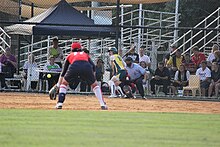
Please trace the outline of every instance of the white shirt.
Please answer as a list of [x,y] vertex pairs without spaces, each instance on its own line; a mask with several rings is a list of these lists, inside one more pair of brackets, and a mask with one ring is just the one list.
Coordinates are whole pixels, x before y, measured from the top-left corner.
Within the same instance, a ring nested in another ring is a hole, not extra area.
[[36,68],[38,67],[36,63],[37,62],[31,63],[28,61],[26,61],[23,66],[23,69]]
[[214,53],[210,53],[207,59],[207,61],[211,62],[212,64],[212,62],[215,58],[215,57]]
[[197,68],[196,75],[199,75],[200,76],[200,80],[203,81],[208,77],[211,77],[211,72],[209,68],[207,66],[206,69],[203,71],[201,66],[198,70]]
[[[178,77],[179,72],[178,69],[175,73],[175,75],[174,80],[178,81],[179,80]],[[190,72],[188,71],[186,71],[186,78],[188,82],[190,76]],[[184,77],[183,76],[183,78],[184,78]],[[183,79],[182,78],[182,80],[183,80]]]
[[142,60],[143,61],[148,64],[149,63],[151,62],[149,56],[145,55],[142,56],[142,58],[139,54],[139,64]]
[[30,78],[31,81],[38,81],[39,77],[39,72],[36,71],[38,68],[37,64],[35,63],[37,62],[31,63],[27,61],[26,61],[23,66],[23,69],[28,71],[26,72],[31,75]]

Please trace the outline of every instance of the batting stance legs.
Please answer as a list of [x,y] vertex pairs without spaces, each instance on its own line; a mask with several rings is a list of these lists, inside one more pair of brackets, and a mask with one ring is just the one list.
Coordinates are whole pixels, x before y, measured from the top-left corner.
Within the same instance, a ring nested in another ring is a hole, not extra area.
[[56,106],[57,109],[62,109],[62,106],[65,100],[66,93],[67,89],[67,85],[74,82],[74,80],[80,77],[80,79],[87,81],[88,84],[91,85],[92,88],[95,94],[98,99],[101,106],[101,109],[106,110],[107,108],[107,107],[103,99],[102,93],[100,87],[99,87],[97,82],[95,79],[91,65],[87,62],[83,61],[77,61],[72,64],[71,64],[64,77],[62,80],[60,87],[59,92],[58,102]]

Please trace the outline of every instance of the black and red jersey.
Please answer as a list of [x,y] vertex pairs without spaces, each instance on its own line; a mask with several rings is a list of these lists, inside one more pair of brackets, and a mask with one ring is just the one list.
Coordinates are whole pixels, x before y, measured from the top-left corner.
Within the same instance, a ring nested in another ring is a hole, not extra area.
[[73,52],[69,54],[66,59],[70,64],[72,64],[76,61],[87,61],[88,62],[90,57],[89,56],[87,53],[83,52]]

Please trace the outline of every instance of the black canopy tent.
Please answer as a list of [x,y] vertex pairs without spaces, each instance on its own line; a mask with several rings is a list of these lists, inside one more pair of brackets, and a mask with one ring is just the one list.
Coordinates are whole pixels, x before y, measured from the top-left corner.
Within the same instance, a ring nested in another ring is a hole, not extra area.
[[[11,34],[32,35],[62,35],[71,36],[79,38],[97,38],[110,37],[114,37],[116,33],[116,29],[115,28],[108,25],[104,26],[100,26],[95,24],[94,21],[68,4],[65,0],[61,0],[61,1],[54,6],[53,6],[41,14],[34,17],[25,21],[24,20],[25,24],[16,24],[5,28],[8,33]],[[35,23],[37,24],[32,24]]]
[[[116,33],[116,29],[115,28],[108,25],[104,26],[99,26],[95,24],[93,20],[86,16],[85,14],[81,13],[71,6],[64,0],[61,0],[61,1],[54,6],[53,6],[41,14],[27,20],[22,24],[23,23],[13,25],[6,27],[5,28],[6,32],[10,34],[27,35],[32,35],[31,48],[30,52],[28,49],[28,54],[33,52],[34,35],[48,35],[46,36],[53,35],[61,35],[70,36],[78,38],[87,38],[89,39],[94,38],[115,37]],[[27,76],[27,90],[29,90],[30,84],[30,80],[31,76],[29,73]]]

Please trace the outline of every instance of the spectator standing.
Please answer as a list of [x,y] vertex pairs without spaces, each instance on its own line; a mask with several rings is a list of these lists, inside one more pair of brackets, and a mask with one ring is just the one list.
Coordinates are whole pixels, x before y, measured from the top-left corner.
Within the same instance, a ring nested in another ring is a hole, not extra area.
[[200,82],[202,94],[202,96],[206,96],[206,91],[208,90],[210,82],[211,75],[211,71],[210,70],[207,66],[207,62],[206,61],[202,61],[201,66],[198,70],[197,68],[196,75],[199,75],[200,77]]
[[135,54],[135,50],[136,46],[135,46],[131,47],[132,48],[128,51],[129,52],[122,57],[126,60],[128,57],[131,57],[134,63],[139,63],[139,56],[136,52]]
[[[144,68],[147,74],[148,79],[149,79],[150,79],[151,75],[150,77],[151,74],[148,67],[147,66],[146,62],[145,61],[141,61],[140,64],[141,67]],[[146,87],[147,89],[148,90],[149,84],[149,82],[148,81],[150,80],[147,80],[146,83],[143,83],[144,90]],[[147,92],[148,92],[148,91],[147,91]]]
[[218,50],[214,52],[215,60],[214,58],[213,62],[218,62],[216,63],[220,65],[220,51]]
[[184,61],[181,63],[184,64],[186,70],[190,72],[191,74],[195,74],[195,73],[197,69],[194,63],[191,59],[191,58],[190,54],[186,53],[184,57]]
[[211,79],[211,84],[209,85],[208,96],[211,97],[214,90],[215,93],[215,96],[218,97],[219,90],[220,86],[220,71],[219,64],[217,62],[213,62],[212,64]]
[[212,51],[209,55],[207,59],[207,64],[210,68],[212,65],[212,63],[215,58],[214,52],[219,50],[219,46],[216,44],[215,43],[212,47]]
[[206,61],[206,58],[204,54],[200,52],[198,47],[196,46],[194,47],[193,47],[192,51],[194,55],[192,56],[192,60],[196,66],[196,68],[200,67],[200,65],[202,61]]
[[48,57],[53,56],[55,59],[55,63],[59,65],[59,67],[62,67],[62,62],[64,57],[63,54],[62,50],[58,45],[58,38],[54,38],[53,41],[53,47],[49,49],[49,52]]
[[160,62],[159,64],[158,62],[158,68],[156,69],[154,77],[152,78],[150,82],[152,94],[155,94],[155,85],[163,85],[163,91],[167,96],[168,89],[167,89],[170,84],[170,76],[169,69],[166,67],[164,67],[164,63]]
[[48,77],[47,74],[43,76],[47,76],[45,77],[48,81],[48,90],[49,90],[58,82],[59,76],[61,74],[58,74],[54,73],[50,74],[49,71],[55,71],[60,70],[60,66],[59,65],[55,63],[55,58],[52,56],[49,57],[49,62],[46,63],[44,67],[44,70],[49,72],[47,73],[51,75],[51,76]]
[[172,55],[170,54],[172,53],[178,48],[175,46],[171,46],[169,50],[169,53],[165,55],[164,60],[164,64],[167,65],[167,63]]
[[146,81],[148,77],[146,72],[144,68],[142,68],[139,64],[135,63],[133,63],[133,61],[131,57],[127,57],[125,61],[126,61],[126,68],[127,72],[130,77],[130,82],[131,82],[135,84],[136,84],[137,88],[139,92],[139,93],[143,99],[146,99],[144,94],[143,83],[146,83]]
[[100,87],[101,87],[101,83],[103,79],[104,69],[104,64],[103,66],[104,63],[102,59],[98,59],[97,61],[96,68],[96,73],[95,71],[96,75],[96,79],[98,82]]
[[29,55],[28,57],[28,61],[25,62],[23,68],[23,74],[24,82],[25,86],[24,86],[26,90],[26,85],[28,72],[31,72],[31,89],[36,89],[37,85],[37,81],[39,80],[39,74],[40,73],[36,72],[36,70],[38,67],[36,62],[35,61],[35,56],[33,55]]
[[182,62],[184,59],[183,55],[182,57],[181,54],[182,53],[180,49],[177,49],[175,53],[176,54],[169,58],[169,60],[167,62],[167,66],[170,70],[171,76],[174,76],[175,72],[177,71],[182,63]]
[[178,87],[181,89],[183,89],[183,87],[188,85],[189,83],[190,72],[186,70],[184,65],[182,63],[179,68],[180,69],[176,71],[173,84],[174,88],[174,92],[178,91],[177,90],[177,86]]
[[146,63],[146,68],[148,69],[149,68],[151,64],[150,65],[151,62],[149,56],[145,55],[145,50],[143,46],[141,48],[140,46],[139,53],[139,63],[143,62],[142,61]]

